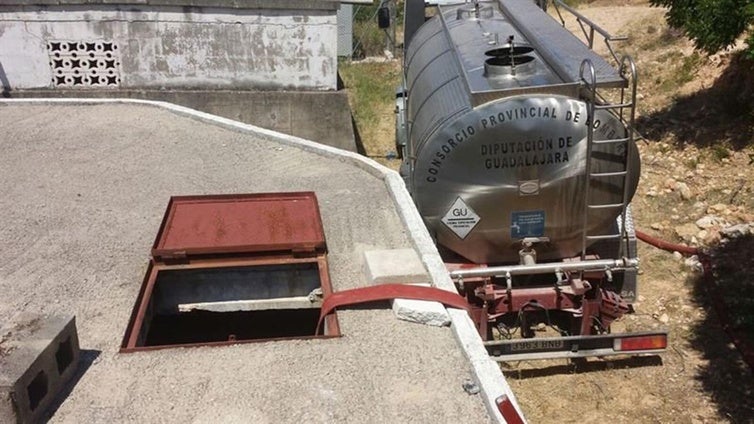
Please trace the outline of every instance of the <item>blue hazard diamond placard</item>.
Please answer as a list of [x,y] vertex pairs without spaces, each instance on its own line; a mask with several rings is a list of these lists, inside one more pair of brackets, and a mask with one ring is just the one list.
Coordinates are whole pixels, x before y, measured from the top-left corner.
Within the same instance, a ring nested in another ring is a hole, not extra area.
[[544,235],[545,223],[545,213],[542,209],[537,211],[514,211],[511,215],[511,223],[510,227],[511,231],[511,238],[516,239],[521,239],[529,237],[541,237]]

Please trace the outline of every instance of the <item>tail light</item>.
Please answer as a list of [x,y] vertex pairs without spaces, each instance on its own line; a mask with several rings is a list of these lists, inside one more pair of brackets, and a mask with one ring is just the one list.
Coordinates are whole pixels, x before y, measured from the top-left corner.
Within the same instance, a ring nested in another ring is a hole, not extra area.
[[665,349],[667,346],[667,335],[662,334],[660,335],[650,335],[618,338],[614,340],[614,349],[617,351],[629,351],[650,350]]
[[510,399],[507,395],[502,395],[496,399],[496,403],[499,411],[503,417],[507,424],[524,424],[524,419],[520,416],[518,411],[513,404]]

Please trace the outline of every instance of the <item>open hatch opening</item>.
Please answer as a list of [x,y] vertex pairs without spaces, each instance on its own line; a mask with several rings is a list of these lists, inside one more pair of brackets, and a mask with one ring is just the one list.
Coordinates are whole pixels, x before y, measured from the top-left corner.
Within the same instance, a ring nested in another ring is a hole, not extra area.
[[340,335],[336,316],[332,313],[325,318],[323,328],[316,334],[323,297],[331,293],[323,231],[314,193],[287,193],[219,196],[172,197],[152,251],[152,257],[121,348],[123,352],[170,347],[300,338],[333,337]]

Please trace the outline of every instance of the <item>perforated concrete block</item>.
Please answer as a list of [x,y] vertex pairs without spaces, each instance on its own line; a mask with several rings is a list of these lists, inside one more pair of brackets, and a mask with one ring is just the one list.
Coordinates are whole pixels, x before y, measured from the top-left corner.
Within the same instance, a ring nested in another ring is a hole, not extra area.
[[365,260],[365,273],[370,284],[398,283],[414,284],[415,283],[428,283],[430,280],[425,268],[415,250],[411,249],[394,249],[390,250],[376,250],[364,252]]
[[32,423],[40,421],[53,400],[75,373],[78,366],[80,353],[79,344],[74,317],[48,317],[25,314],[0,331],[0,423]]

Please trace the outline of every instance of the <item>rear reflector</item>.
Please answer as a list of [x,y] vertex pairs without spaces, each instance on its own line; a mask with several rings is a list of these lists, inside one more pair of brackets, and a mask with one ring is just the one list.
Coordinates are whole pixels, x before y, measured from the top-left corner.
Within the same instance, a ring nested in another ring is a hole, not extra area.
[[505,420],[507,424],[524,424],[524,421],[520,415],[507,395],[502,395],[496,399],[496,403],[499,411]]
[[651,335],[619,338],[614,341],[614,349],[617,351],[629,351],[650,350],[665,349],[667,346],[667,335],[662,334],[660,335]]

